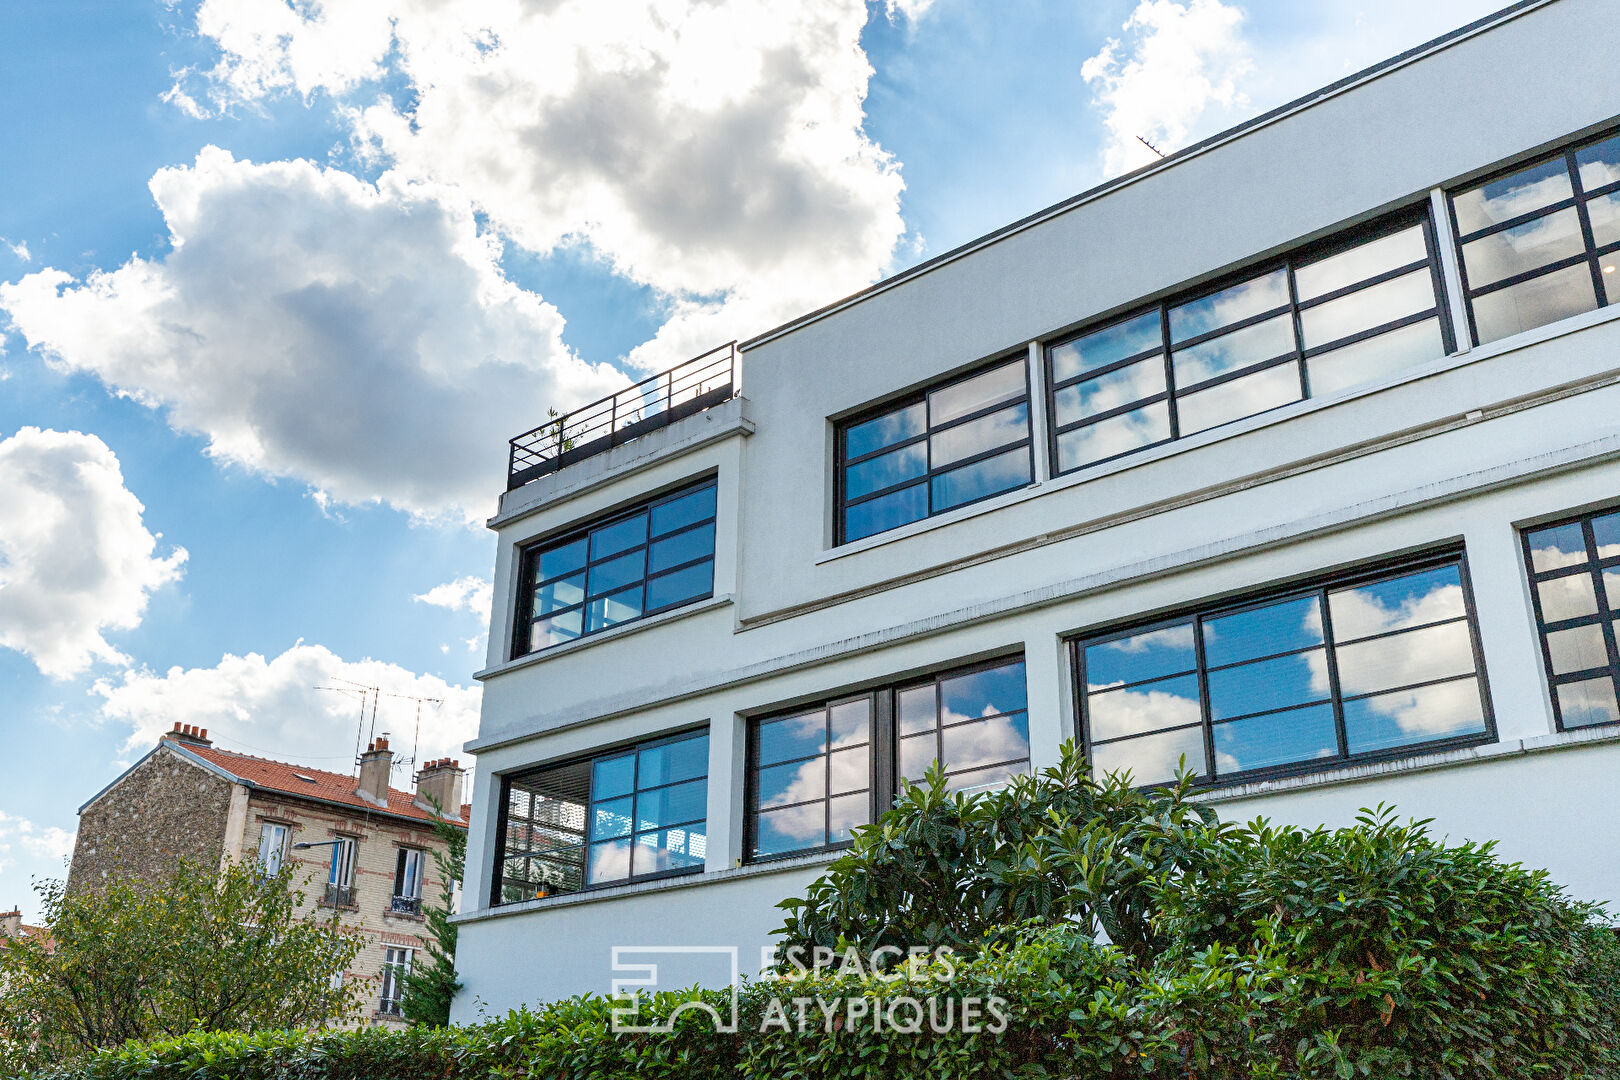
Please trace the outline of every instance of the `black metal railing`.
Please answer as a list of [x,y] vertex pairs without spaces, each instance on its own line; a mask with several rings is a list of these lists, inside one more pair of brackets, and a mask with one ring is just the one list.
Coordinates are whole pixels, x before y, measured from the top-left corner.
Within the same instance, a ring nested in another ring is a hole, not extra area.
[[510,440],[508,492],[530,481],[726,401],[736,395],[738,344],[734,341],[581,408],[560,415]]
[[355,907],[355,889],[351,886],[344,886],[328,883],[325,888],[324,905],[334,907]]
[[396,896],[391,899],[391,910],[396,913],[401,913],[419,916],[422,912],[422,901],[420,897]]

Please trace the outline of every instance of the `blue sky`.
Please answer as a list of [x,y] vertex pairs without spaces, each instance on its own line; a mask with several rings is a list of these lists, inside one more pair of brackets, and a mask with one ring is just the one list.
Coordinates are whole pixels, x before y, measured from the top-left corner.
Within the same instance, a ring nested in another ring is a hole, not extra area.
[[[34,909],[30,879],[61,874],[79,806],[178,720],[210,727],[221,745],[348,770],[358,701],[313,687],[343,679],[443,701],[425,708],[418,758],[454,754],[475,729],[493,544],[481,524],[500,488],[504,437],[638,374],[765,328],[1141,163],[1140,133],[1170,150],[1490,11],[1494,2],[1210,0],[886,0],[666,2],[656,23],[645,0],[576,0],[524,15],[498,0],[447,5],[261,0],[15,0],[0,7],[0,389],[0,733],[7,751],[0,795],[0,905]],[[379,722],[409,747],[415,707],[402,697],[383,699]]]

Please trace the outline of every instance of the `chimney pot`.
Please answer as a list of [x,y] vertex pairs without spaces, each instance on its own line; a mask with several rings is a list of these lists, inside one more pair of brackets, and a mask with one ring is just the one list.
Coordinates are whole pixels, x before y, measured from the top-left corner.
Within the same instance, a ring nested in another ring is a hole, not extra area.
[[208,731],[205,727],[199,730],[198,738],[206,740],[207,739]]

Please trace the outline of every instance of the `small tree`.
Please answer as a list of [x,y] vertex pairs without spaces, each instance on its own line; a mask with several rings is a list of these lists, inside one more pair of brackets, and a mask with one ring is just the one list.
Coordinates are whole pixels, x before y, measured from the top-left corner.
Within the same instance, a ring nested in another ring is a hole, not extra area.
[[461,985],[454,970],[458,928],[449,920],[453,913],[456,885],[463,879],[467,836],[465,829],[445,821],[442,808],[434,802],[434,832],[444,844],[444,850],[431,853],[442,883],[439,906],[425,905],[428,962],[414,965],[402,980],[401,1012],[415,1024],[442,1026],[449,1024],[451,1003]]
[[66,892],[60,881],[37,884],[52,945],[29,939],[8,940],[0,949],[0,1040],[25,1062],[57,1062],[136,1039],[176,1036],[192,1031],[253,1031],[316,1025],[352,1016],[358,1002],[337,981],[362,946],[358,938],[332,921],[316,922],[299,915],[305,895],[293,886],[290,866],[267,878],[253,865],[232,865],[220,873],[185,860],[160,884],[118,879],[101,889]]

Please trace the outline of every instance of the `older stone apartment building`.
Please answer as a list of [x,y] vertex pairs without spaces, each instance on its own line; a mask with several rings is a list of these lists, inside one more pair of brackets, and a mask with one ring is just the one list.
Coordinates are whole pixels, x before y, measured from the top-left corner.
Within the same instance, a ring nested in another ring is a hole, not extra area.
[[399,973],[409,969],[425,941],[423,902],[435,900],[442,888],[431,853],[444,847],[431,826],[434,803],[457,825],[467,821],[459,762],[448,758],[431,761],[416,774],[414,793],[389,786],[395,758],[385,736],[374,741],[360,757],[357,777],[220,749],[208,738],[207,730],[177,724],[153,749],[79,809],[80,822],[67,889],[86,889],[117,876],[161,879],[182,857],[222,866],[252,860],[272,873],[292,863],[311,915],[329,917],[335,911],[341,924],[361,930],[367,941],[344,981],[365,980],[363,1019],[373,1023],[401,1023]]

